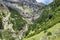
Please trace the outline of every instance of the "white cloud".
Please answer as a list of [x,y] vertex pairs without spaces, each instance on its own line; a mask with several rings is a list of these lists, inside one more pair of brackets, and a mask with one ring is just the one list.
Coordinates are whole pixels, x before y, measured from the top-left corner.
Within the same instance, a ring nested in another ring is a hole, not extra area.
[[51,3],[52,2],[54,1],[52,0],[36,0],[37,2],[41,2],[47,5]]
[[35,0],[38,2],[44,2],[44,0]]

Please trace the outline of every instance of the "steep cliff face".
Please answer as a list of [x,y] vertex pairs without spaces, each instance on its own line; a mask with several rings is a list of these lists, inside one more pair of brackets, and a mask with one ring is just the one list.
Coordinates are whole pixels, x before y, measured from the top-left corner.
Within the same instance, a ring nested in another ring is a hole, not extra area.
[[[36,9],[41,7],[45,5],[43,3],[39,3],[36,0],[3,0],[4,2],[6,2],[6,3],[10,3],[11,6],[12,4],[19,4],[20,6],[26,6],[30,8]],[[9,5],[9,4],[8,4]]]

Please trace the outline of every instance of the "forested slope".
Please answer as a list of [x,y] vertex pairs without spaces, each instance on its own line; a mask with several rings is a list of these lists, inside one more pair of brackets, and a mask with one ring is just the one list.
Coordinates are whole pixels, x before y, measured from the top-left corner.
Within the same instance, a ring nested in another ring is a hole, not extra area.
[[[32,39],[30,40],[34,40],[35,38],[34,39],[32,37],[35,35],[37,35],[43,31],[45,33],[46,33],[48,29],[52,28],[53,30],[52,26],[53,28],[55,24],[60,23],[60,0],[55,0],[55,1],[48,5],[44,7],[43,7],[40,9],[38,10],[43,10],[43,12],[40,17],[36,20],[35,20],[33,25],[30,25],[29,31],[26,33],[26,38],[30,38],[31,36]],[[57,25],[56,27],[58,27]],[[57,38],[56,40],[58,40]],[[43,34],[42,33],[42,35],[43,35]],[[36,40],[37,40],[38,39],[36,39]]]

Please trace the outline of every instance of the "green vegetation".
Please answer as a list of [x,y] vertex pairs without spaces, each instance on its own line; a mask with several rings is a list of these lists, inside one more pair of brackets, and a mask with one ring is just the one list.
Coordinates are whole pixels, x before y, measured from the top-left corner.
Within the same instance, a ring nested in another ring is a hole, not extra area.
[[[60,31],[56,30],[60,28],[60,23],[58,23],[56,24],[49,29],[48,29],[46,33],[43,32],[45,31],[40,32],[40,33],[29,38],[25,38],[22,40],[40,40],[42,36],[44,36],[48,38],[49,38],[49,36],[47,36],[45,35],[49,33],[50,36],[51,36],[50,39],[48,39],[49,40],[51,39],[52,40],[60,40]],[[56,35],[56,39],[55,36],[54,35]],[[53,34],[51,34],[51,33],[52,33]],[[55,34],[56,33],[58,34]],[[44,40],[45,40],[45,39],[44,38]]]
[[[9,9],[11,13],[8,23],[12,23],[13,25],[14,32],[15,30],[17,32],[15,33],[17,37],[19,38],[18,35],[19,35],[19,31],[22,29],[24,29],[25,24],[28,23],[29,25],[29,29],[28,30],[23,36],[22,40],[60,40],[60,30],[59,32],[60,28],[60,0],[56,0],[50,4],[45,6],[40,9],[39,10],[39,11],[43,11],[39,18],[33,22],[33,23],[26,19],[23,19],[25,18],[21,15],[20,14],[19,12],[13,9],[9,8]],[[15,36],[14,38],[13,35],[14,33],[13,33],[9,30],[2,30],[4,31],[0,32],[0,39],[4,40],[2,39],[11,40],[15,40]],[[5,16],[5,15],[3,12],[1,17],[1,14],[0,17],[0,29],[3,29],[2,21],[2,16],[3,16]],[[27,14],[31,15],[32,14],[28,11],[32,9],[29,9],[26,7],[23,9],[28,10],[27,13]],[[2,5],[0,5],[0,6],[4,6]]]
[[23,18],[20,14],[20,13],[15,10],[14,10],[10,8],[9,9],[11,13],[11,15],[10,22],[14,24],[13,25],[14,30],[21,30],[24,26],[26,22],[27,21],[23,20]]
[[3,7],[2,3],[1,5],[0,3],[0,7]]
[[0,13],[0,29],[3,29],[2,20],[2,15]]
[[2,39],[11,40],[15,40],[15,39],[13,36],[12,38],[12,34],[10,30],[5,30],[2,32],[0,32],[0,39],[4,40]]
[[47,35],[48,36],[52,35],[52,33],[50,32],[48,32]]
[[3,29],[2,20],[0,17],[0,29]]
[[[37,35],[37,34],[42,32],[42,31],[46,32],[45,31],[52,27],[54,26],[52,25],[56,25],[55,24],[60,22],[60,5],[59,7],[60,1],[59,2],[55,1],[49,5],[44,7],[38,10],[43,10],[43,12],[40,17],[36,20],[35,20],[33,25],[30,25],[30,27],[27,33],[26,34],[25,38],[29,38],[35,35]],[[57,3],[56,4],[56,2],[57,2]],[[54,7],[53,8],[53,6],[54,6]]]

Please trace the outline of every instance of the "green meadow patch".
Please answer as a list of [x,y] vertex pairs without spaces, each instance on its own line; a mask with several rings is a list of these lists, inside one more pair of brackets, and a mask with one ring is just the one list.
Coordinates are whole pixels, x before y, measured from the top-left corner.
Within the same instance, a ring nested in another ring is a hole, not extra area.
[[[29,38],[25,38],[22,40],[40,40],[41,37],[45,35],[49,32],[53,33],[52,34],[51,37],[53,34],[53,37],[49,38],[52,40],[60,40],[60,35],[57,35],[60,34],[60,31],[58,31],[60,28],[60,23],[58,23],[52,27],[50,29],[49,28],[45,34],[43,30],[41,33],[40,33],[33,36]],[[56,38],[54,38],[54,32],[55,33],[59,33],[56,35]],[[56,31],[57,31],[58,32],[56,32]],[[47,37],[48,37],[48,36],[47,35]]]

